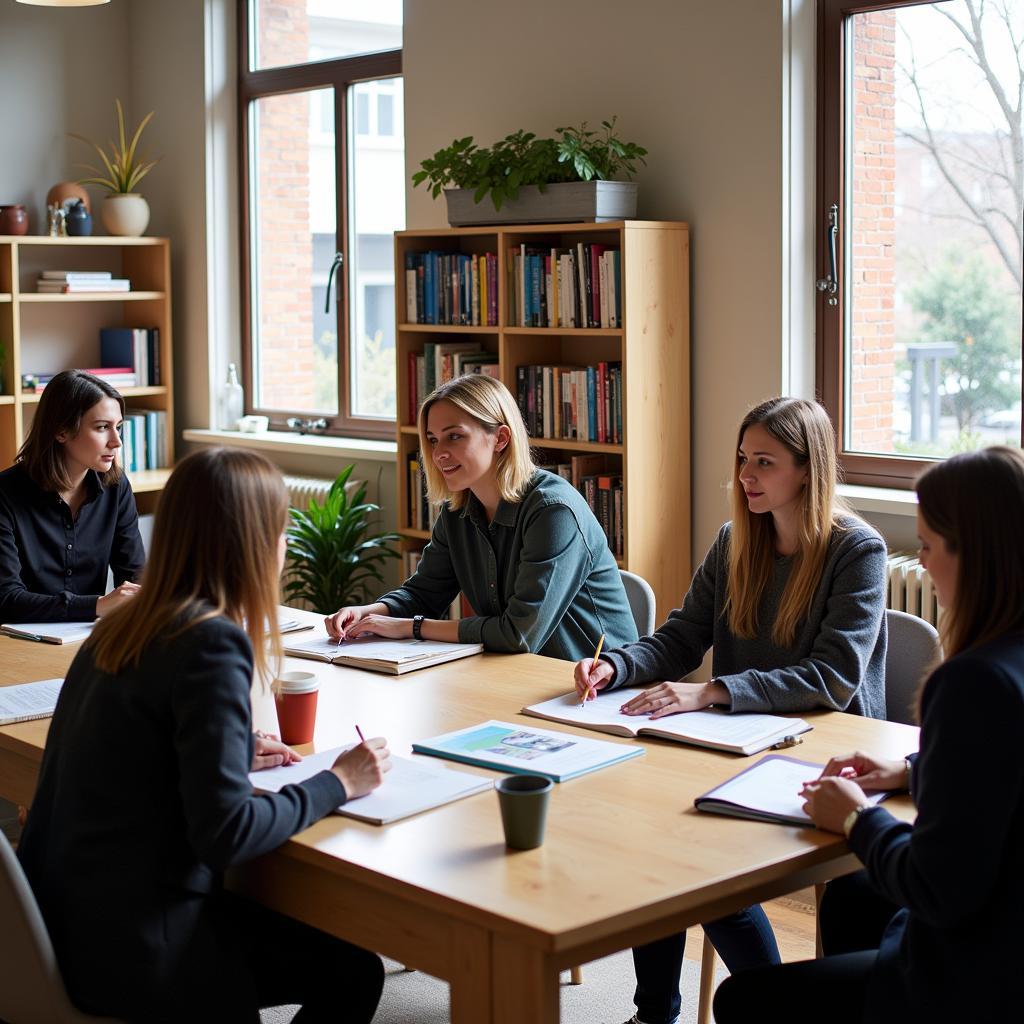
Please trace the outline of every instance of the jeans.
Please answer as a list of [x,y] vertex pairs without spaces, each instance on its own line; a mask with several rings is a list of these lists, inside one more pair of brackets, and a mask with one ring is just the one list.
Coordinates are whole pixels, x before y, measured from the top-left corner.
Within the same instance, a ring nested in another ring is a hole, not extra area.
[[[685,944],[685,931],[634,949],[633,954],[637,985],[634,997],[638,1018],[645,1024],[672,1024],[680,1013],[681,999],[679,987]],[[754,906],[703,925],[705,932],[730,971],[734,973],[780,963],[780,955],[770,923],[760,906]]]

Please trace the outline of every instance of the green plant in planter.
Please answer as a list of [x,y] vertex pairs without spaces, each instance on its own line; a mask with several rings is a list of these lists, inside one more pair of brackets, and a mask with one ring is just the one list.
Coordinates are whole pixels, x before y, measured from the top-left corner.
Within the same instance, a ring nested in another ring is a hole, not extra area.
[[367,586],[372,581],[383,582],[380,566],[389,558],[397,558],[399,553],[388,545],[400,538],[395,533],[382,533],[365,536],[370,524],[368,517],[380,510],[378,505],[364,502],[366,487],[361,485],[349,499],[345,489],[354,467],[349,465],[335,479],[323,504],[311,499],[308,511],[289,508],[290,523],[286,531],[289,557],[284,590],[286,598],[304,600],[317,612],[329,614],[346,605],[363,603],[368,599]]
[[542,192],[548,184],[571,181],[618,180],[636,173],[638,163],[646,165],[647,150],[636,143],[623,141],[615,135],[616,117],[600,123],[604,132],[588,129],[586,121],[577,127],[556,128],[561,139],[540,139],[534,134],[519,130],[487,148],[477,147],[471,135],[457,140],[421,162],[421,169],[412,176],[414,187],[427,181],[433,197],[437,198],[445,187],[472,189],[477,204],[489,194],[496,210],[500,210],[504,202],[517,198],[521,186],[537,185]]

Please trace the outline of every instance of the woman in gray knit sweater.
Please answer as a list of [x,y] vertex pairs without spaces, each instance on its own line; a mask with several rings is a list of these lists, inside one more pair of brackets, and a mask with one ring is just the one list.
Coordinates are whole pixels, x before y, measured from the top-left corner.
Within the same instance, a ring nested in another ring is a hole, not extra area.
[[[651,637],[576,664],[575,683],[581,697],[596,690],[656,682],[622,708],[626,713],[656,718],[718,705],[733,711],[796,712],[822,708],[884,718],[886,546],[877,532],[845,510],[836,498],[836,439],[826,412],[816,402],[778,397],[753,408],[740,425],[732,491],[733,519],[723,527],[695,576],[683,603]],[[635,949],[637,1024],[673,1024],[680,1010],[679,981],[685,936],[681,934]],[[703,926],[731,971],[780,962],[772,929],[759,906]],[[702,682],[679,682],[679,678],[699,667],[707,650],[713,647],[712,679]]]

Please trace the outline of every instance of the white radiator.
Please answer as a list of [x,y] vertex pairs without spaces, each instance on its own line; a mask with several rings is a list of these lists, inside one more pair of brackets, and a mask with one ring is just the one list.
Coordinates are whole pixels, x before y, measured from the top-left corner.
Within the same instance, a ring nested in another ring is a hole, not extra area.
[[921,564],[916,555],[905,553],[891,552],[888,559],[888,582],[887,607],[918,616],[938,628],[940,610],[930,576]]
[[333,481],[327,478],[305,477],[285,475],[284,479],[289,495],[289,503],[293,507],[305,512],[309,507],[311,499],[316,499],[321,504],[325,500]]

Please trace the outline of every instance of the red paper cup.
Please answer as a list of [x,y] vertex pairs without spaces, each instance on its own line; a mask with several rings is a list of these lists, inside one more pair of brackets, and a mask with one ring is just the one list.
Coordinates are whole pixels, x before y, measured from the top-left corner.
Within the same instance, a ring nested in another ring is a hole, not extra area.
[[275,682],[275,697],[281,742],[294,745],[312,742],[315,728],[319,681],[313,672],[294,671],[282,674]]

